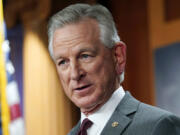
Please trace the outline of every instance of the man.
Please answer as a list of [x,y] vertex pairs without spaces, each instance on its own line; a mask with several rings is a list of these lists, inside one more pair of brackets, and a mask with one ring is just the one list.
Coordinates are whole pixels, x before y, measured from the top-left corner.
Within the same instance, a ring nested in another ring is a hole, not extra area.
[[154,107],[145,104],[140,102],[131,96],[129,92],[125,92],[121,86],[124,77],[124,73],[126,58],[126,47],[119,37],[111,14],[105,7],[98,5],[91,6],[86,4],[76,4],[68,7],[59,12],[52,17],[49,23],[48,33],[49,39],[49,51],[51,56],[55,63],[61,83],[67,96],[76,106],[80,108],[81,114],[81,119],[77,125],[72,129],[69,135],[126,135],[180,135],[180,118],[177,117],[170,113]]

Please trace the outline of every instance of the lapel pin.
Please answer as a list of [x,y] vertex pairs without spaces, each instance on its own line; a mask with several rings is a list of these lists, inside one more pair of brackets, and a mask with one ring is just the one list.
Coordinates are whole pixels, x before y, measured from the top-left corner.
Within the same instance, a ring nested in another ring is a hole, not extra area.
[[115,122],[112,123],[112,127],[116,127],[120,124],[119,123],[115,121]]

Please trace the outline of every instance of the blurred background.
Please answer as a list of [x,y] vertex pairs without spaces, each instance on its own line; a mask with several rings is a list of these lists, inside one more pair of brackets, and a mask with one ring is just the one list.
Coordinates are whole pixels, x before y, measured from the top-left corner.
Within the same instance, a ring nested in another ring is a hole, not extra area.
[[1,0],[0,46],[0,98],[1,112],[0,135],[66,135],[79,119],[79,109],[74,106],[67,98],[64,94],[58,79],[55,67],[48,53],[47,24],[50,16],[67,6],[74,3],[85,3],[94,4],[98,3],[104,5],[111,11],[117,26],[120,37],[127,44],[127,60],[125,76],[125,80],[123,83],[124,89],[127,90],[140,101],[163,108],[180,116],[180,15],[179,0],[101,0]]

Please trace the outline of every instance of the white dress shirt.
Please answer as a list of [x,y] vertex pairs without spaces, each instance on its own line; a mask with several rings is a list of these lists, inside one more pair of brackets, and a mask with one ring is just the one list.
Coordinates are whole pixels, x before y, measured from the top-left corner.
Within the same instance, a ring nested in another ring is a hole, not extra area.
[[125,94],[125,92],[121,85],[117,90],[116,89],[110,98],[99,110],[92,114],[87,117],[82,113],[81,114],[81,124],[82,122],[85,118],[87,118],[93,122],[93,124],[87,131],[88,135],[100,135],[100,134],[108,121],[118,105],[123,98]]

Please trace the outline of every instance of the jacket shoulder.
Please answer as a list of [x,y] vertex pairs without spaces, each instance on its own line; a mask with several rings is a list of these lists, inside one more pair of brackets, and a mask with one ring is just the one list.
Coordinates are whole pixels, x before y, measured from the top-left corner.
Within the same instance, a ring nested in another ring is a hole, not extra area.
[[149,105],[142,103],[140,103],[137,111],[135,117],[134,115],[134,120],[132,125],[132,129],[139,127],[141,130],[137,132],[140,132],[145,134],[156,135],[167,135],[171,134],[176,135],[180,135],[180,118],[177,116],[169,112],[154,106]]
[[76,135],[76,134],[78,131],[80,127],[80,120],[77,124],[77,125],[74,126],[68,134],[69,135]]
[[[172,131],[173,135],[180,135],[180,118],[171,113],[167,111],[154,106],[149,105],[141,102],[139,102],[137,108],[136,112],[134,114],[130,114],[129,116],[132,120],[130,125],[128,126],[124,132],[124,135],[134,134],[139,135],[170,135]],[[132,99],[133,99],[133,97],[129,98]],[[130,101],[128,100],[127,100],[128,102]],[[126,104],[127,106],[127,103]]]

